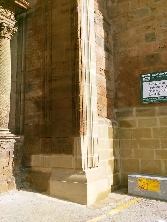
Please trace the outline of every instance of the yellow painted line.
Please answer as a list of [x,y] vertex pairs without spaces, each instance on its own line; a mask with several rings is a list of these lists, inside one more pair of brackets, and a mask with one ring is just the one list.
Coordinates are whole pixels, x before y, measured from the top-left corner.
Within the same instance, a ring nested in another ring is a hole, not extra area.
[[103,215],[102,215],[98,217],[92,219],[86,222],[96,222],[107,217],[105,214]]
[[[114,209],[107,213],[110,215],[113,215],[124,209],[140,200],[142,198],[137,198],[133,199],[122,205],[121,205]],[[85,222],[96,222],[107,217],[108,216],[104,214],[104,215],[99,216],[88,221]]]
[[124,209],[133,204],[140,200],[142,198],[136,198],[134,199],[133,199],[122,205],[117,207],[117,208],[114,209],[109,212],[108,214],[113,215]]

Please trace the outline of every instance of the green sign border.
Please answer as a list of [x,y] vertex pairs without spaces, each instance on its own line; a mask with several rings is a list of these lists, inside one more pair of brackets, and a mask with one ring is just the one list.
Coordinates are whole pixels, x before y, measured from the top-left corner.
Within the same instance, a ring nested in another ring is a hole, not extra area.
[[[149,82],[158,81],[167,80],[167,71],[160,71],[158,72],[154,72],[145,74],[141,74],[140,77],[140,82],[141,94],[140,92],[141,96],[141,102],[142,104],[155,103],[167,102],[167,96],[153,97],[151,97],[143,98],[143,83],[145,82]],[[147,79],[147,77],[149,77],[148,81]],[[145,80],[142,79],[146,78]]]

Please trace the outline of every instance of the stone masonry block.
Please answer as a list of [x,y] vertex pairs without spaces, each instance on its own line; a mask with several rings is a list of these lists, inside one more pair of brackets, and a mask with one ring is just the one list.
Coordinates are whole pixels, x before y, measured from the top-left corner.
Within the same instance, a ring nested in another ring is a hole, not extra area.
[[123,119],[120,119],[119,122],[119,126],[123,128],[135,128],[136,126],[136,120],[134,119],[125,119],[127,120]]
[[113,142],[113,146],[114,150],[117,149],[119,149],[119,140],[118,139],[114,139]]
[[109,150],[113,149],[114,145],[113,144],[114,140],[112,139],[107,139],[106,142],[106,149],[111,149]]
[[162,150],[163,149],[167,149],[167,139],[161,139],[160,142]]
[[120,152],[121,158],[133,158],[134,157],[133,150],[131,149],[120,149]]
[[148,118],[156,116],[156,109],[154,108],[137,108],[136,111],[136,117],[150,117]]
[[125,140],[127,139],[120,139],[120,148],[123,149],[134,149],[138,148],[138,141],[140,140],[129,139]]
[[160,127],[163,126],[161,127],[166,126],[167,126],[167,117],[161,117],[163,118],[159,118],[160,126]]
[[99,149],[105,149],[106,147],[106,140],[104,139],[99,139],[98,144]]
[[162,106],[164,107],[158,107],[157,111],[157,115],[160,116],[164,116],[165,115],[166,117],[167,113],[167,106]]
[[102,136],[102,132],[101,134],[102,129],[101,125],[98,125],[98,136],[101,140]]
[[154,175],[147,175],[137,174],[133,174],[128,176],[128,193],[134,195],[146,197],[158,199],[163,200],[167,200],[167,177],[162,177]]
[[52,155],[51,158],[51,167],[64,168],[69,168],[69,169],[73,168],[73,156],[69,155]]
[[120,128],[119,131],[119,138],[122,139],[132,139],[132,131],[128,129],[124,129]]
[[10,156],[6,157],[4,156],[0,156],[0,168],[5,167],[7,167],[9,164]]
[[163,176],[164,174],[166,177],[167,173],[167,160],[162,160],[162,164],[163,170],[162,168],[163,172]]
[[127,188],[128,180],[128,173],[121,173],[121,182],[122,186],[126,186]]
[[108,127],[108,137],[109,139],[113,139],[113,127]]
[[166,138],[167,134],[167,127],[161,127],[159,128],[153,128],[153,137],[156,138]]
[[154,66],[158,64],[161,60],[161,56],[160,53],[154,53],[150,54],[147,54],[144,58],[143,60],[144,66]]
[[143,159],[154,159],[154,150],[152,149],[135,149],[133,150],[134,154],[134,158]]
[[144,8],[140,8],[130,11],[128,14],[129,19],[137,19],[142,18],[149,15],[149,8],[143,7]]
[[109,159],[109,155],[107,154],[109,154],[107,150],[99,150],[99,159],[100,161],[107,160]]
[[123,109],[119,110],[116,110],[116,117],[118,118],[122,118],[133,117],[134,116],[133,109]]
[[44,156],[42,155],[32,155],[31,160],[31,166],[34,167],[43,167],[44,165]]
[[162,160],[163,159],[167,159],[167,150],[165,149],[166,150],[162,149],[160,150],[155,150],[155,158],[158,159]]
[[113,175],[113,186],[119,186],[120,184],[121,178],[120,180],[120,175],[121,174],[117,173]]
[[120,173],[120,159],[116,159],[115,157],[114,162],[114,172],[113,170],[114,174],[116,173]]
[[121,160],[121,164],[122,172],[140,172],[140,164],[139,159],[132,159],[128,158],[130,159],[123,159]]
[[141,173],[146,174],[144,173],[149,174],[154,174],[161,175],[162,173],[162,171],[161,160],[148,159],[144,160],[145,159],[141,160]]
[[145,119],[138,119],[138,127],[144,128],[151,127],[157,127],[157,122],[158,122],[156,118],[147,118]]
[[142,140],[138,140],[138,145],[141,150],[141,148],[144,149],[159,149],[160,147],[160,140],[158,139],[140,139]]
[[132,134],[132,138],[135,139],[141,139],[148,138],[152,138],[151,129],[152,128],[137,128],[139,129],[135,129],[131,132]]
[[156,41],[156,37],[155,32],[150,32],[152,33],[145,33],[145,41],[148,42],[152,42]]
[[113,133],[114,139],[118,139],[119,137],[119,129],[116,127],[114,127]]

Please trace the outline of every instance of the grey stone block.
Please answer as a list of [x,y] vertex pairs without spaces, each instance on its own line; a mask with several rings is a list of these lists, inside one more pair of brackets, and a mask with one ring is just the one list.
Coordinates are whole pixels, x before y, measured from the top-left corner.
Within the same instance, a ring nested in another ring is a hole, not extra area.
[[132,174],[130,175],[128,175],[128,193],[134,195],[151,198],[156,199],[163,200],[167,201],[167,177],[158,176],[154,175],[133,174]]

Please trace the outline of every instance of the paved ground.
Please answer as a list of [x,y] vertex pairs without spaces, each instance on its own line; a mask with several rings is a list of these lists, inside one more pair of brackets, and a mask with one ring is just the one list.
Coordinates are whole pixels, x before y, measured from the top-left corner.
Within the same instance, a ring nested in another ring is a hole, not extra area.
[[97,222],[135,222],[167,222],[167,202],[146,199],[128,196],[125,191],[126,190],[121,190],[114,193],[110,194],[108,198],[93,205],[88,207],[61,200],[44,195],[36,193],[23,191],[14,191],[0,195],[0,222]]

